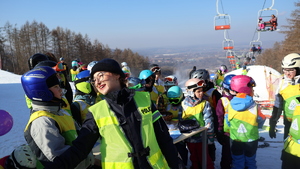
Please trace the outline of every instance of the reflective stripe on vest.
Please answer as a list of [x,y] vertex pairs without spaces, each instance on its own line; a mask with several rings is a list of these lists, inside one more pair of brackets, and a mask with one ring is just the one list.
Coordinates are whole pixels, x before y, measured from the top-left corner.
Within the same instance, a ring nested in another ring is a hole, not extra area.
[[257,140],[259,136],[258,133],[258,127],[257,118],[258,116],[257,105],[253,106],[247,110],[245,111],[237,111],[233,109],[232,108],[230,104],[229,103],[228,110],[228,119],[230,123],[230,138],[233,140],[243,142],[251,142]]
[[224,108],[224,120],[223,124],[224,124],[223,128],[224,132],[227,132],[227,134],[230,130],[230,128],[228,124],[228,107],[230,102],[228,98],[226,97],[221,97],[222,104]]
[[213,98],[213,93],[215,89],[216,88],[212,88],[210,89],[203,94],[207,97],[208,97],[208,100],[206,100],[210,103],[211,107],[215,109],[216,107],[216,103],[214,103]]
[[54,120],[58,124],[61,135],[65,138],[65,144],[68,145],[72,145],[72,141],[76,139],[77,135],[77,133],[75,127],[74,121],[72,117],[69,113],[62,109],[59,111],[64,115],[55,115],[49,112],[45,111],[37,111],[32,114],[31,115],[28,123],[25,128],[25,132],[27,130],[29,126],[32,122],[33,121],[38,118],[44,116],[48,117]]
[[[129,157],[129,154],[134,152],[131,146],[124,133],[115,114],[110,108],[106,100],[104,100],[90,107],[89,110],[91,111],[98,126],[100,135],[102,136],[100,150],[101,154],[102,168],[117,168],[115,169],[124,168],[134,168],[132,160],[132,157]],[[148,92],[136,92],[134,96],[134,100],[142,117],[141,126],[141,137],[143,142],[144,148],[150,147],[149,156],[148,154],[147,158],[152,167],[156,169],[160,169],[169,168],[167,163],[158,145],[153,127],[153,121],[162,117],[158,111],[152,113],[150,96]]]
[[291,137],[296,143],[300,144],[300,104],[298,104],[293,114],[292,121],[290,128],[289,133]]
[[295,98],[300,96],[300,84],[296,84],[298,85],[289,85],[284,89],[280,91],[280,93],[284,100],[284,104],[283,108],[284,110],[284,114],[288,121],[291,121],[292,119],[293,113],[295,109],[297,104],[299,104],[299,101]]
[[205,126],[205,123],[203,117],[203,113],[206,101],[204,99],[202,102],[197,105],[193,107],[185,106],[183,106],[182,119],[196,119],[201,127]]

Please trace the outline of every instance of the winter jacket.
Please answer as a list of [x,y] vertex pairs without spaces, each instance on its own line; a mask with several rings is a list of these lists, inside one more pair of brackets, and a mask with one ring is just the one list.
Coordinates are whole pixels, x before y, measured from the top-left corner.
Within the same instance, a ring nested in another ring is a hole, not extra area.
[[[223,131],[224,123],[224,115],[225,113],[224,106],[221,99],[220,99],[217,104],[216,110],[216,114],[218,118],[218,131]],[[223,92],[223,93],[222,97],[226,97],[229,101],[234,97],[231,95],[227,95]]]
[[[143,144],[141,139],[140,126],[141,124],[139,120],[137,120],[139,114],[135,103],[133,98],[135,91],[127,88],[123,88],[122,90],[110,93],[105,96],[105,100],[106,100],[110,108],[115,114],[119,123],[122,128],[125,135],[134,151],[135,152],[139,152],[139,150],[144,149]],[[77,164],[72,161],[84,159],[95,143],[100,136],[98,127],[91,112],[89,112],[86,117],[86,119],[83,124],[77,139],[73,141],[73,146],[68,149],[65,153],[55,159],[56,164],[51,167],[55,168],[71,168]],[[169,134],[167,126],[162,118],[159,118],[153,125],[157,141],[160,148],[168,163],[171,168],[178,168],[177,151]],[[142,156],[133,157],[134,168],[141,168],[146,169],[150,167],[146,157]],[[152,112],[156,111],[154,103],[151,108]]]
[[[45,168],[51,168],[52,163],[56,157],[60,155],[67,150],[71,146],[66,143],[66,138],[62,135],[61,130],[58,124],[54,119],[47,116],[42,116],[29,123],[27,128],[25,129],[24,134],[26,140],[32,151],[36,154],[37,158]],[[61,103],[57,102],[44,102],[32,101],[32,112],[41,111],[45,111],[50,113],[54,115],[61,116],[65,115],[70,116],[67,112],[59,107]],[[89,152],[83,159],[78,161],[74,160],[75,163],[78,164],[73,167],[74,168],[82,169],[87,168],[93,164],[94,160],[93,154]],[[70,127],[75,129],[75,123]]]
[[[209,136],[213,136],[214,129],[212,111],[209,102],[205,100],[202,100],[196,99],[190,96],[188,96],[183,100],[182,105],[183,109],[182,118],[182,119],[186,119],[189,118],[189,117],[199,113],[203,113],[202,114],[203,119],[196,119],[199,123],[200,124],[201,124],[200,120],[204,121],[204,126],[209,126],[209,128],[207,130],[207,135]],[[197,143],[202,142],[202,138],[201,135],[197,135],[187,139],[188,142],[193,143]],[[205,104],[203,109],[202,112],[198,112],[192,111],[200,104]]]

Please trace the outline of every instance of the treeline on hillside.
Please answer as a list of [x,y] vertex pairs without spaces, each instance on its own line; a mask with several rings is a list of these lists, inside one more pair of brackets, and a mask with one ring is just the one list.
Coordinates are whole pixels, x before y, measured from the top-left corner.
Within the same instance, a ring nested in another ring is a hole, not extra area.
[[269,49],[265,49],[263,53],[257,58],[257,60],[256,64],[269,66],[275,69],[280,72],[281,72],[281,62],[282,60],[287,54],[292,53],[300,53],[300,1],[296,2],[295,3],[296,8],[291,14],[291,18],[288,19],[288,21],[289,25],[279,26],[288,29],[285,31],[279,31],[282,33],[286,35],[284,41],[280,42],[276,42],[273,47]]
[[100,60],[104,58],[112,58],[116,60],[120,63],[125,61],[130,66],[134,74],[139,74],[137,73],[144,69],[148,69],[149,63],[148,59],[129,49],[122,50],[117,48],[112,50],[108,45],[104,45],[97,40],[91,41],[87,34],[84,36],[80,33],[75,33],[68,29],[64,29],[59,27],[50,31],[45,24],[34,21],[31,23],[27,22],[19,28],[7,22],[4,27],[0,27],[0,58],[2,69],[18,74],[22,74],[29,70],[27,62],[29,57],[36,53],[42,53],[44,54],[48,52],[53,53],[58,60],[62,56],[67,64],[71,64],[71,61],[77,58],[81,60],[82,62],[87,64],[92,61],[96,60]]

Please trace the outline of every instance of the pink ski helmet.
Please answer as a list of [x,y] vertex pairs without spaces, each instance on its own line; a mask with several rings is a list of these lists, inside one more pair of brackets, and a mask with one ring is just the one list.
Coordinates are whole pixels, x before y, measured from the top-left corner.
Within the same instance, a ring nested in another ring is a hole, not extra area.
[[262,17],[260,17],[259,20],[262,20]]
[[252,88],[253,87],[257,86],[256,85],[255,81],[250,77],[245,75],[235,75],[237,76],[232,77],[230,85],[230,88],[235,91],[239,93],[242,93],[251,94]]

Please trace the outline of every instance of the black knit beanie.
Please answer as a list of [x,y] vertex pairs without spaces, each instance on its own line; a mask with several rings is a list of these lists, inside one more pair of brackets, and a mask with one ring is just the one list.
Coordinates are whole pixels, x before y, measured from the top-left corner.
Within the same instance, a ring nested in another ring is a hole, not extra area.
[[51,76],[47,78],[46,83],[48,87],[49,88],[50,88],[55,85],[59,85],[59,81],[56,75],[57,74],[55,74],[51,75]]
[[104,58],[106,59],[103,59],[99,61],[93,66],[91,70],[90,77],[93,78],[93,76],[96,72],[100,71],[104,71],[114,73],[120,75],[120,76],[125,78],[125,75],[120,66],[119,63],[114,60],[109,58]]

